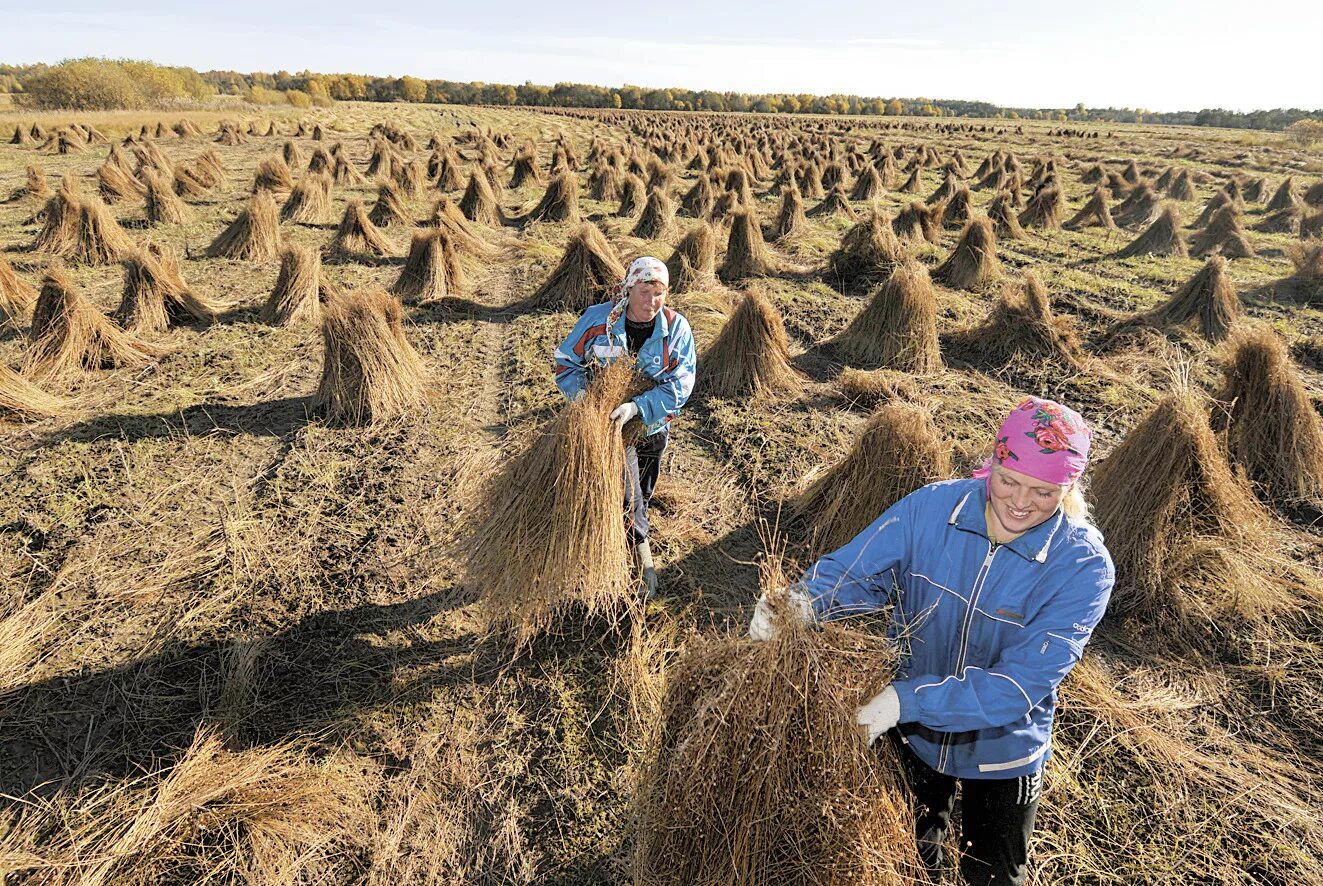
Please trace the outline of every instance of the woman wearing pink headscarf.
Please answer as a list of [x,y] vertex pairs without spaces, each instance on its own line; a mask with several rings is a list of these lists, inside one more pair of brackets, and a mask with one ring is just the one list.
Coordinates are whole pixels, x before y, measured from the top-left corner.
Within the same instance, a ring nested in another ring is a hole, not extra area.
[[[969,884],[1019,884],[1024,881],[1028,847],[1051,740],[1058,685],[1079,660],[1106,607],[1114,581],[1114,567],[1100,532],[1090,524],[1079,484],[1087,462],[1092,434],[1080,415],[1056,403],[1029,396],[1005,419],[993,443],[992,454],[972,478],[928,484],[898,502],[843,548],[818,560],[789,593],[794,609],[806,619],[830,619],[892,606],[889,634],[902,656],[894,681],[859,710],[857,718],[870,743],[885,732],[902,759],[915,797],[918,851],[931,870],[939,870],[958,785],[962,786],[961,872]],[[767,600],[761,598],[749,628],[753,639],[766,639],[774,632]]]

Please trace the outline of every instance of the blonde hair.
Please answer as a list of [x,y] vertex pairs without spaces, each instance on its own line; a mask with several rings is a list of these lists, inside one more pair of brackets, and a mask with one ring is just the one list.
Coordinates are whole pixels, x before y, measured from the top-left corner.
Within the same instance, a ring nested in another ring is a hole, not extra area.
[[1084,496],[1081,481],[1076,480],[1068,489],[1060,505],[1066,516],[1074,520],[1088,524],[1092,524],[1092,516],[1090,507]]

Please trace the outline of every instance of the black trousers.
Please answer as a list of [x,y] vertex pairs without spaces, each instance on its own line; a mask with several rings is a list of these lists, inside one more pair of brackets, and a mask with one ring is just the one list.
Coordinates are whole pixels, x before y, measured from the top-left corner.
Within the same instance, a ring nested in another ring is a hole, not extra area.
[[895,729],[887,733],[900,758],[914,798],[916,819],[916,836],[919,854],[931,874],[937,876],[943,865],[943,844],[949,831],[958,784],[962,790],[962,820],[960,871],[965,881],[972,886],[988,884],[1018,886],[1024,882],[1029,840],[1032,832],[1041,789],[1042,773],[1010,779],[960,779],[937,772],[920,759],[900,738]]
[[647,510],[660,474],[661,459],[668,442],[669,434],[668,429],[664,427],[659,431],[644,438],[633,446],[626,447],[625,455],[626,467],[626,505],[629,515],[628,532],[631,546],[636,546],[647,539],[649,528]]

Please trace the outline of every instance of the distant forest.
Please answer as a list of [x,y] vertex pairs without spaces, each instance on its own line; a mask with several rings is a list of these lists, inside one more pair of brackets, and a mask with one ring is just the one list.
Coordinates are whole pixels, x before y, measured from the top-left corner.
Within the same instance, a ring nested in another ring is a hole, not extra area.
[[23,104],[34,107],[104,107],[107,100],[124,104],[125,88],[108,100],[87,79],[98,71],[140,81],[153,69],[169,73],[166,81],[183,85],[165,89],[156,81],[138,106],[165,106],[171,102],[199,100],[201,91],[240,96],[262,104],[286,100],[298,106],[325,105],[340,100],[390,102],[510,105],[536,107],[569,107],[890,116],[975,117],[1054,121],[1066,123],[1152,123],[1268,130],[1281,130],[1303,118],[1323,119],[1323,110],[1277,109],[1240,112],[1218,109],[1158,113],[1140,108],[1086,108],[1082,103],[1070,108],[1033,108],[1005,107],[980,101],[847,95],[761,94],[632,86],[607,87],[563,82],[549,86],[526,82],[519,85],[352,74],[210,71],[199,73],[187,68],[161,68],[145,62],[79,59],[55,65],[0,65],[0,92],[11,92]]

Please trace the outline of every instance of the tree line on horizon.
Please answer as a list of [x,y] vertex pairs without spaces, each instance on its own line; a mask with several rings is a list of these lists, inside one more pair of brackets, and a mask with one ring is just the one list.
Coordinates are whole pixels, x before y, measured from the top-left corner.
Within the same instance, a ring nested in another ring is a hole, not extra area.
[[0,92],[9,92],[26,107],[83,110],[114,108],[163,108],[216,95],[237,95],[259,104],[287,103],[302,107],[351,100],[359,101],[656,110],[887,116],[969,117],[1057,121],[1061,123],[1151,123],[1281,131],[1301,119],[1323,117],[1323,111],[1286,108],[1240,112],[1217,108],[1197,111],[1155,112],[1139,108],[1086,108],[1081,102],[1072,108],[1019,108],[969,100],[777,93],[761,94],[626,85],[615,87],[563,82],[548,86],[534,83],[508,84],[339,73],[198,71],[140,61],[89,58],[66,60],[54,66],[0,64]]

